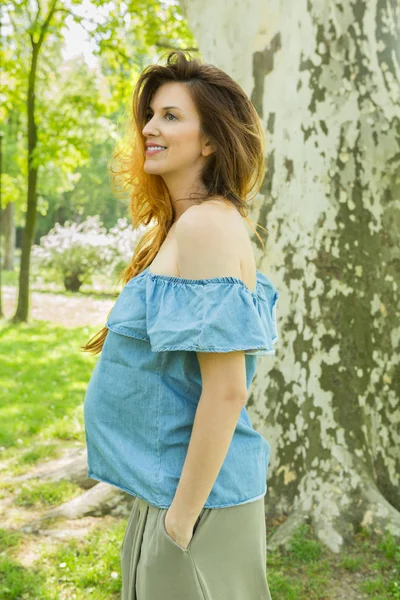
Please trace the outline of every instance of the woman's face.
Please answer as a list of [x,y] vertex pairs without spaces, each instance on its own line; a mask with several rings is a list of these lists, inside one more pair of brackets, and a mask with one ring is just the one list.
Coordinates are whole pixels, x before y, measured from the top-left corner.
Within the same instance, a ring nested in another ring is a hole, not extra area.
[[[144,167],[145,172],[151,174],[166,175],[175,173],[198,172],[203,166],[206,156],[212,152],[212,148],[200,134],[200,118],[190,93],[184,83],[176,82],[169,82],[160,86],[154,94],[148,110],[147,121],[142,131],[145,137],[146,149],[146,157]],[[166,149],[156,148],[152,149],[147,145],[162,146]]]

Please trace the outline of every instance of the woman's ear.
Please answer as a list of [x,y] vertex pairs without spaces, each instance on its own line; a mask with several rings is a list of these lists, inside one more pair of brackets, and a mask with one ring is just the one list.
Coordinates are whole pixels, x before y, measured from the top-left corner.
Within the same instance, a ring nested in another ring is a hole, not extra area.
[[203,145],[202,150],[202,155],[204,156],[208,156],[214,152],[215,152],[215,148],[208,139]]

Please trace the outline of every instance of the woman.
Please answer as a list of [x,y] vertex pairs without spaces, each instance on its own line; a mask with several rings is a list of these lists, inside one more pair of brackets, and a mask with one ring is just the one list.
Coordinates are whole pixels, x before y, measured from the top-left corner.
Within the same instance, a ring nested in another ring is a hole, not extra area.
[[266,574],[266,539],[264,505],[270,444],[253,428],[245,406],[258,355],[274,354],[273,344],[277,341],[276,316],[277,290],[268,278],[258,271],[244,222],[249,193],[259,191],[264,175],[263,132],[256,111],[241,87],[221,70],[178,51],[168,54],[166,66],[150,65],[141,75],[134,90],[132,124],[128,150],[115,153],[121,167],[114,171],[114,183],[120,176],[128,181],[134,226],[158,223],[143,235],[123,276],[125,284],[107,320],[106,326],[83,347],[87,352],[102,352],[89,382],[84,405],[89,477],[110,483],[135,496],[121,550],[122,600],[270,600]]

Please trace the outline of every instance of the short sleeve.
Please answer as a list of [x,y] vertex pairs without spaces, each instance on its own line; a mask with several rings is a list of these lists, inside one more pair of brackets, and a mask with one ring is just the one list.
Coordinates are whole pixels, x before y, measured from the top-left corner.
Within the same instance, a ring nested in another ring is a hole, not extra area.
[[255,293],[249,290],[242,280],[234,277],[216,277],[211,279],[193,280],[159,275],[148,273],[146,284],[146,313],[147,333],[153,352],[181,350],[203,352],[227,352],[243,350],[245,354],[260,355],[275,355],[274,345],[278,339],[276,316],[276,305],[279,295],[278,291],[266,277],[257,272],[257,285]]

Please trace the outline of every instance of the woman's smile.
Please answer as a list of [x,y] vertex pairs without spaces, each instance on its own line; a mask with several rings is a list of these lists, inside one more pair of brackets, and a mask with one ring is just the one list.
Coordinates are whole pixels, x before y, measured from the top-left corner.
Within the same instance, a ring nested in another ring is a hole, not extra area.
[[159,153],[167,149],[165,147],[157,146],[147,146],[145,154],[148,156]]

